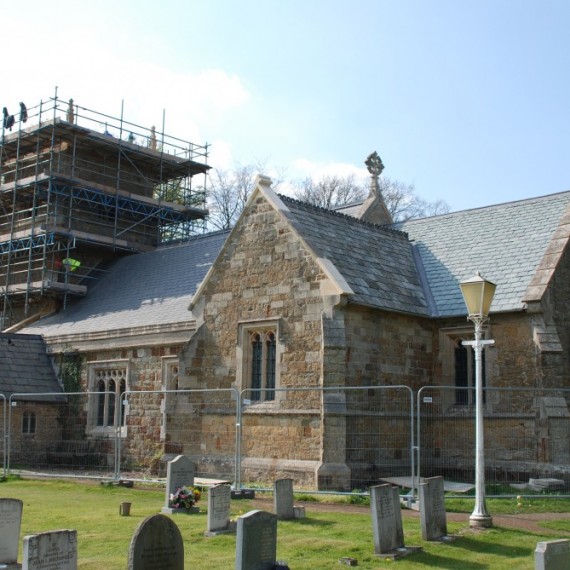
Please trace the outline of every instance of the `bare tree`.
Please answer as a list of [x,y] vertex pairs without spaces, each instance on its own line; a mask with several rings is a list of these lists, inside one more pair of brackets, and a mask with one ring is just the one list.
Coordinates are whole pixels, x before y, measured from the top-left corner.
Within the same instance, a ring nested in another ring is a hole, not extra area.
[[229,229],[234,225],[246,202],[253,188],[254,173],[252,164],[245,166],[239,166],[232,170],[225,170],[215,169],[210,175],[210,186],[208,194],[208,205],[210,213],[208,220],[215,229]]
[[[266,162],[258,162],[247,165],[239,165],[229,170],[214,169],[210,174],[210,186],[208,192],[208,207],[210,214],[208,220],[212,229],[225,230],[234,226],[254,189],[255,180],[258,174],[263,173],[266,169]],[[277,176],[272,182],[272,188],[276,189],[282,181],[282,173],[278,172]]]
[[364,186],[357,183],[355,176],[352,174],[346,177],[332,176],[325,176],[318,181],[308,178],[294,184],[295,189],[293,193],[294,198],[314,205],[330,209],[361,201],[365,199],[367,195],[367,191]]
[[[234,226],[253,190],[256,176],[266,170],[266,162],[257,162],[246,166],[240,165],[228,170],[214,169],[210,174],[210,186],[208,192],[209,223],[210,229],[229,229]],[[368,195],[369,189],[366,183],[358,180],[353,174],[345,177],[333,175],[324,177],[317,181],[307,178],[292,184],[294,198],[314,205],[330,209],[364,201]],[[392,180],[385,177],[380,177],[379,186],[387,208],[395,222],[447,213],[449,209],[447,203],[441,200],[430,202],[417,196],[414,185]],[[285,178],[281,170],[273,181],[272,188],[277,190]]]
[[[367,197],[369,190],[363,183],[357,181],[353,174],[346,177],[326,176],[316,182],[309,177],[295,184],[294,198],[318,206],[331,209],[362,201]],[[449,211],[449,206],[442,200],[431,202],[425,200],[417,196],[414,185],[392,180],[382,176],[379,180],[379,187],[388,210],[394,221],[402,221],[446,213]]]
[[414,184],[408,184],[384,177],[379,178],[379,186],[387,208],[392,217],[395,222],[405,221],[411,219],[415,219],[442,214],[449,212],[449,206],[445,201],[441,200],[430,202],[423,199],[417,195]]

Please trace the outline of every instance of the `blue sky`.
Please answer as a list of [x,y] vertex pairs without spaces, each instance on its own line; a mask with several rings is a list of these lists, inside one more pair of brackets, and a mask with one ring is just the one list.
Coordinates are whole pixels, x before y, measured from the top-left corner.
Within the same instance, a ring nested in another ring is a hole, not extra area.
[[365,174],[363,160],[375,149],[383,159],[387,177],[415,184],[417,193],[427,200],[445,199],[453,211],[570,190],[570,98],[569,49],[570,3],[565,0],[389,0],[255,0],[149,1],[47,2],[3,0],[1,11],[4,53],[0,86],[0,104],[16,111],[20,99],[32,105],[53,96],[57,85],[60,98],[118,117],[123,100],[125,119],[141,125],[161,125],[164,110],[166,132],[184,139],[212,144],[210,164],[222,168],[262,161],[293,178],[331,174]]

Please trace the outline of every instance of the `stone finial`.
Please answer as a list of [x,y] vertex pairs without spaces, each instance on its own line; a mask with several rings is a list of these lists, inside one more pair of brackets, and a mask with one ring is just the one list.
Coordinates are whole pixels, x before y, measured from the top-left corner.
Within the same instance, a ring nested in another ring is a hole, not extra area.
[[271,187],[272,182],[271,178],[262,174],[258,174],[255,180],[254,186],[262,186],[267,188]]
[[365,165],[366,165],[369,172],[373,177],[377,177],[383,172],[384,166],[380,157],[376,150],[369,155],[365,161]]
[[384,166],[380,157],[376,151],[374,151],[366,158],[365,163],[370,174],[371,174],[370,191],[370,195],[379,195],[379,184],[378,179],[384,168]]
[[364,161],[371,176],[369,195],[360,208],[355,216],[361,220],[380,225],[384,225],[394,223],[384,201],[380,187],[379,176],[385,168],[377,152],[373,151]]

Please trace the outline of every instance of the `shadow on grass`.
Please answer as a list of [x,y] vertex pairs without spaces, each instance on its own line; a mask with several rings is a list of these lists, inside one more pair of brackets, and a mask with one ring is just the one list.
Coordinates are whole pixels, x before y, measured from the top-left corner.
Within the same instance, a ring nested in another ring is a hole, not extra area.
[[402,560],[408,560],[430,567],[453,570],[474,570],[487,569],[490,567],[485,563],[474,562],[462,559],[452,559],[451,558],[424,552],[416,556],[412,556]]
[[[475,540],[466,536],[460,536],[458,540],[449,544],[449,546],[455,549],[460,549],[475,552],[484,552],[488,554],[494,555],[507,558],[518,557],[523,557],[532,555],[535,545],[528,547],[508,546],[495,542]],[[500,536],[497,535],[497,540],[500,540]]]
[[322,527],[326,527],[335,525],[338,523],[331,521],[321,519],[317,519],[309,517],[306,517],[302,519],[291,519],[288,521],[281,521],[284,522],[290,522],[296,525],[307,526]]

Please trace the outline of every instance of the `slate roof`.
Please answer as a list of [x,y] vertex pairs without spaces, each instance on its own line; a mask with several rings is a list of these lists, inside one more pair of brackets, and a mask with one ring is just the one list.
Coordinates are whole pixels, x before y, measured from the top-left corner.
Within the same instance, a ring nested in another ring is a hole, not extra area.
[[[287,208],[281,211],[315,255],[330,261],[352,290],[348,302],[394,311],[423,316],[464,316],[466,311],[458,283],[478,272],[498,285],[491,311],[516,311],[524,308],[524,296],[537,271],[570,202],[570,191],[537,198],[382,226],[373,225],[340,213],[312,206],[284,196],[278,197]],[[123,258],[80,299],[66,310],[23,329],[25,333],[52,336],[117,330],[126,328],[187,322],[193,320],[188,308],[194,294],[225,242],[229,232],[218,232],[193,238],[187,242]]]
[[279,196],[290,212],[283,212],[317,256],[330,259],[355,293],[348,298],[351,302],[388,310],[429,316],[429,309],[415,264],[412,251],[406,235],[402,232],[363,222],[352,217],[297,201],[285,196]]
[[427,282],[435,303],[436,314],[440,316],[453,316],[466,315],[466,310],[459,287],[459,282],[474,276],[477,270],[484,277],[497,285],[491,312],[522,310],[524,294],[534,275],[570,203],[570,191],[541,197],[393,224],[392,227],[406,231],[419,254]]
[[[45,343],[41,336],[20,334],[0,333],[0,392],[6,396],[6,400],[14,393],[36,394],[43,393],[61,393],[62,389],[57,378],[55,371],[47,354]],[[48,401],[64,401],[64,396],[31,396],[27,397],[18,397],[17,399]]]
[[192,296],[219,252],[229,232],[217,232],[194,237],[182,243],[160,248],[152,252],[133,255],[119,259],[107,273],[90,288],[86,296],[56,315],[41,320],[23,329],[25,333],[41,334],[45,337],[69,334],[78,334],[154,325],[179,323],[192,320],[192,315],[188,309]]

